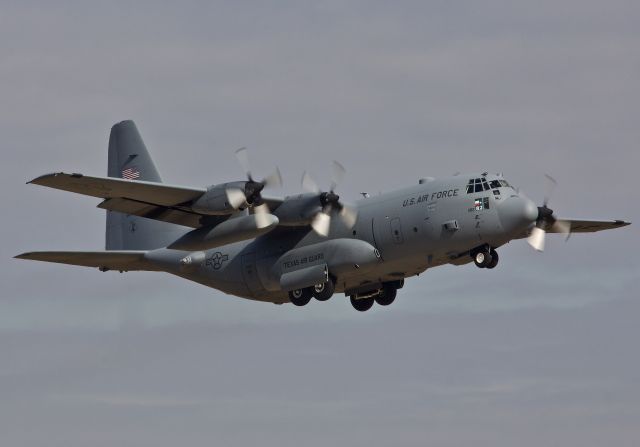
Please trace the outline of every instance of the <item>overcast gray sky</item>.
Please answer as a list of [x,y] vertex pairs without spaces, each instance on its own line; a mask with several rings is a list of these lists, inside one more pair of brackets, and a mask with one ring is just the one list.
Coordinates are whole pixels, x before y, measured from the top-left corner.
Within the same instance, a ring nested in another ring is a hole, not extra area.
[[549,241],[545,254],[535,253],[523,240],[502,247],[500,267],[488,272],[471,266],[439,268],[409,280],[393,306],[360,314],[341,296],[302,308],[249,302],[167,275],[148,273],[121,274],[10,259],[19,252],[41,249],[102,249],[105,217],[93,199],[24,184],[36,175],[59,170],[105,175],[109,126],[125,118],[135,120],[166,182],[199,186],[241,178],[232,150],[248,145],[256,172],[266,174],[277,164],[286,179],[282,194],[297,191],[303,170],[328,181],[330,160],[339,159],[349,172],[339,192],[348,198],[414,183],[419,177],[483,170],[500,172],[540,203],[546,171],[560,181],[551,205],[560,216],[640,220],[637,202],[640,129],[640,4],[636,1],[487,1],[343,2],[204,2],[0,2],[0,102],[2,234],[0,326],[0,431],[3,445],[44,446],[295,445],[340,445],[635,446],[640,438],[639,280],[638,227]]

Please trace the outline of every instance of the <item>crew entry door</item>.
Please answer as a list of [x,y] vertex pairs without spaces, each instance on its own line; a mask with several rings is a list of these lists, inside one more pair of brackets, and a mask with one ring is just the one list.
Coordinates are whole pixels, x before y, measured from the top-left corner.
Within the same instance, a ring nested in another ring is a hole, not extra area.
[[383,258],[396,257],[394,256],[399,255],[404,245],[404,237],[401,220],[399,217],[389,217],[385,216],[380,218],[376,217],[374,220],[374,233],[376,245],[380,252]]

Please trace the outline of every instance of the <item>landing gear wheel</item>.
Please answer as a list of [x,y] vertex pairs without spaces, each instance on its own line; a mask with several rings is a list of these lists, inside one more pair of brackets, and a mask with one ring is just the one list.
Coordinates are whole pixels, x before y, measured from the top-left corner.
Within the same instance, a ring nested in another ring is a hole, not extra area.
[[474,256],[474,262],[477,267],[482,268],[486,268],[492,261],[492,257],[490,253],[485,251],[478,251]]
[[374,299],[373,297],[369,298],[355,299],[352,295],[350,298],[352,306],[357,310],[361,312],[363,312],[368,310],[372,307],[374,303]]
[[491,259],[491,260],[487,266],[486,267],[486,268],[491,269],[495,268],[497,266],[499,259],[498,253],[494,250],[492,249],[490,253]]
[[312,291],[307,288],[303,289],[297,289],[289,292],[289,299],[291,303],[297,306],[304,306],[309,303],[312,297]]
[[380,292],[375,298],[376,303],[383,306],[387,306],[394,302],[397,294],[397,289],[390,285],[385,285]]
[[335,290],[335,283],[330,277],[327,282],[315,285],[312,289],[313,296],[319,301],[326,301],[331,298]]

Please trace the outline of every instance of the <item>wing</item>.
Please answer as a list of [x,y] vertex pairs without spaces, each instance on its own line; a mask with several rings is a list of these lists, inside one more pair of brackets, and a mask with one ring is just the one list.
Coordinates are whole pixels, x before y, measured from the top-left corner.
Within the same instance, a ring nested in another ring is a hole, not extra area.
[[[41,176],[27,183],[39,185],[105,199],[98,207],[105,209],[191,227],[198,228],[203,225],[202,216],[192,211],[188,205],[207,191],[203,188],[191,188],[144,181],[138,181],[107,177],[95,177],[78,174],[55,173]],[[206,224],[213,224],[212,220],[226,220],[218,217],[215,219],[205,216]]]
[[[195,188],[171,185],[161,183],[123,179],[108,177],[94,177],[81,174],[54,173],[41,176],[27,183],[39,185],[105,199],[97,207],[104,209],[139,216],[194,228],[215,225],[228,219],[231,215],[214,216],[200,214],[192,209],[191,205],[208,190],[201,188]],[[271,198],[264,200],[272,210],[282,203],[281,199]]]
[[148,262],[144,257],[146,251],[42,251],[40,252],[27,252],[14,257],[18,259],[33,260],[66,264],[90,267],[96,267],[104,271],[108,270],[131,271],[139,270],[156,271],[157,269]]
[[[557,220],[570,224],[570,233],[579,233],[594,232],[606,230],[623,227],[631,224],[632,223],[621,220],[597,220],[575,219],[566,219],[560,218]],[[553,233],[563,232],[560,227],[553,227],[546,232]]]
[[207,190],[202,188],[190,188],[153,182],[129,180],[107,177],[92,177],[79,174],[54,173],[41,176],[27,183],[29,183],[106,199],[119,198],[131,199],[135,201],[163,206],[175,206],[190,202],[201,196]]

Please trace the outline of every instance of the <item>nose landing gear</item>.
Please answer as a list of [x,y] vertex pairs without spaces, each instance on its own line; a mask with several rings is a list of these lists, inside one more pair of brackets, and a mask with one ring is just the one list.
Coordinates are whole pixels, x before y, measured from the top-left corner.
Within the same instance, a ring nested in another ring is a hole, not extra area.
[[492,269],[496,267],[499,260],[499,256],[495,249],[488,247],[486,247],[480,250],[479,250],[472,254],[473,259],[476,266],[480,268],[485,268]]

